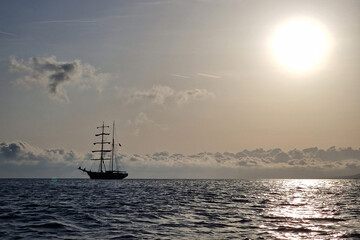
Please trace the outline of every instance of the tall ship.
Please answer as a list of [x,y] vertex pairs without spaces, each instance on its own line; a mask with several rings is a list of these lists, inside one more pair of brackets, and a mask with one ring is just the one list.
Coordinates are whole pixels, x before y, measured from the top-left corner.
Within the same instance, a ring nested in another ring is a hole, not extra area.
[[[102,126],[96,128],[101,130],[101,132],[94,135],[100,140],[94,142],[93,144],[100,147],[100,149],[93,150],[92,152],[100,155],[90,160],[99,161],[98,171],[88,170],[79,166],[78,169],[85,173],[89,175],[90,179],[125,179],[128,175],[127,171],[120,170],[120,166],[116,161],[116,157],[115,155],[117,144],[115,144],[115,121],[113,121],[112,132],[112,141],[107,140],[106,136],[110,136],[110,126],[105,126],[104,121]],[[105,161],[110,161],[107,167]],[[117,146],[122,146],[119,142]]]

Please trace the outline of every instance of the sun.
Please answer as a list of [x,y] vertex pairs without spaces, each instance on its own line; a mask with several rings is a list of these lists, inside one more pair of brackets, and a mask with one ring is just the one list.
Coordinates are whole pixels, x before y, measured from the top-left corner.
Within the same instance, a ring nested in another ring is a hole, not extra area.
[[304,71],[310,69],[320,62],[328,49],[329,41],[328,35],[324,27],[319,23],[310,19],[302,19],[298,19],[290,20],[280,26],[277,30],[272,40],[272,49],[277,59],[283,64],[292,70],[297,71]]

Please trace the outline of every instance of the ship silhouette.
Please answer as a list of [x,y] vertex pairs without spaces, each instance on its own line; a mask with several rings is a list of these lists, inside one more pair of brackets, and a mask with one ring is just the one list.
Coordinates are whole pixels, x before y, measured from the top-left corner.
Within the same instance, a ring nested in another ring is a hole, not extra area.
[[[96,146],[100,145],[100,149],[93,150],[92,152],[100,154],[98,158],[89,159],[95,161],[99,161],[98,171],[87,170],[79,165],[78,169],[88,174],[91,179],[123,179],[129,175],[126,171],[120,170],[120,166],[116,161],[116,166],[114,170],[114,163],[116,159],[115,152],[116,147],[115,142],[115,121],[113,121],[112,132],[112,142],[106,140],[106,136],[110,136],[110,132],[106,132],[105,129],[109,129],[110,131],[110,126],[105,126],[104,121],[102,125],[96,129],[101,129],[101,133],[95,134],[96,137],[101,137],[101,140],[93,143]],[[110,161],[108,168],[110,169],[106,169],[105,161]],[[111,145],[110,150],[107,146]],[[118,143],[119,147],[122,145]]]

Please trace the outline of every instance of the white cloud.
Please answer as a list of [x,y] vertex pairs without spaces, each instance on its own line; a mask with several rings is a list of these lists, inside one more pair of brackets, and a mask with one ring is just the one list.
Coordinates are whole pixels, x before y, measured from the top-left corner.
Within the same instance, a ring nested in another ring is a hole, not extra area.
[[142,112],[140,112],[133,120],[129,120],[128,123],[134,127],[133,134],[133,135],[138,136],[139,136],[141,129],[145,127],[155,126],[157,128],[162,130],[163,131],[167,131],[168,129],[167,127],[160,124],[155,123],[153,120],[148,117],[146,113]]
[[136,117],[134,121],[136,126],[140,126],[145,124],[149,124],[153,123],[153,121],[149,119],[146,113],[142,112],[140,112]]
[[189,76],[177,74],[171,74],[171,76],[179,78],[184,78],[186,79],[191,78]]
[[14,37],[15,35],[13,33],[2,31],[0,31],[0,35],[2,35]]
[[219,79],[223,78],[220,76],[211,74],[203,73],[197,73],[198,76],[208,78]]
[[149,125],[153,124],[153,120],[149,119],[146,113],[142,112],[140,112],[135,118],[134,120],[129,120],[128,122],[129,124],[134,126],[134,128],[133,135],[138,136],[140,133],[140,129],[145,125]]
[[52,24],[52,23],[56,24],[59,23],[57,24],[68,23],[94,23],[98,22],[95,20],[91,20],[75,19],[65,19],[63,20],[56,20],[40,21],[33,22],[31,23],[38,24]]
[[142,91],[136,91],[132,93],[130,97],[131,101],[133,101],[150,100],[152,103],[162,105],[168,100],[174,96],[175,92],[171,87],[165,86],[157,85],[159,86],[154,86],[150,89]]
[[215,94],[205,89],[192,89],[180,91],[175,90],[167,86],[157,85],[149,89],[141,91],[135,91],[130,94],[129,100],[130,102],[143,101],[149,101],[154,104],[160,105],[171,104],[181,105],[189,102],[195,100],[204,100],[208,98],[214,98]]
[[15,83],[20,86],[26,87],[28,90],[36,86],[40,86],[46,89],[51,98],[60,101],[69,101],[66,90],[64,87],[69,84],[76,84],[78,87],[83,88],[94,86],[99,91],[101,91],[103,86],[110,76],[108,73],[96,73],[96,69],[91,65],[84,63],[77,59],[71,62],[63,62],[57,61],[55,56],[45,57],[40,58],[32,57],[26,61],[22,59],[16,59],[15,57],[11,57],[10,62],[10,71],[22,73],[23,77],[17,79]]
[[176,96],[175,94],[176,103],[179,105],[180,105],[184,104],[193,100],[204,100],[208,98],[211,98],[215,96],[214,94],[210,92],[205,89],[193,89],[191,90],[186,90],[177,92]]

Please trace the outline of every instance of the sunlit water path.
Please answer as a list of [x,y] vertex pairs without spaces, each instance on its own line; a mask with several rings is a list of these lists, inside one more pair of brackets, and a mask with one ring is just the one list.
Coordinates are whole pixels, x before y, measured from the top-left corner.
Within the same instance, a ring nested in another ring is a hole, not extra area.
[[116,181],[77,179],[0,179],[0,239],[30,238],[37,239],[116,239],[120,238],[159,239],[330,239],[360,239],[360,200],[360,180],[256,180],[252,181],[242,180],[130,180]]

